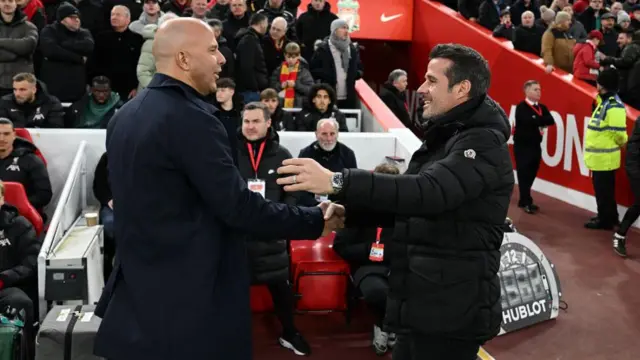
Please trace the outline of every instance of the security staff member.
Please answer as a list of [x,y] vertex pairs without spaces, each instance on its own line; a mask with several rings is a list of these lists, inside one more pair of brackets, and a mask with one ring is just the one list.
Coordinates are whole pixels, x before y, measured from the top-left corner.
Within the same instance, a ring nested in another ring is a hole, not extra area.
[[519,192],[519,199],[518,206],[524,210],[527,214],[533,214],[540,210],[538,206],[534,204],[531,195],[531,187],[537,175],[541,159],[541,142],[545,127],[555,125],[554,119],[545,105],[539,103],[541,96],[541,87],[537,80],[528,80],[524,85],[525,100],[522,101],[517,105],[515,114],[514,151],[517,172]]
[[596,100],[596,106],[588,125],[585,136],[584,160],[586,165],[592,172],[592,178],[597,205],[597,217],[592,218],[584,226],[589,229],[602,229],[611,230],[618,222],[618,215],[615,197],[615,171],[620,167],[621,159],[621,147],[627,142],[626,113],[624,105],[617,94],[618,88],[618,71],[613,68],[608,68],[599,73],[597,81],[598,96]]

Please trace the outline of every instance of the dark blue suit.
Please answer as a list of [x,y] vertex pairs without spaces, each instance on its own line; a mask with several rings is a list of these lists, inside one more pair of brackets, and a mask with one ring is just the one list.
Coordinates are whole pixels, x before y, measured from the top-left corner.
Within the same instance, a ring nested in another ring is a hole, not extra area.
[[275,239],[315,239],[321,234],[324,222],[320,208],[301,208],[265,201],[260,195],[249,191],[233,162],[225,129],[213,115],[215,108],[189,86],[165,75],[156,74],[148,87],[118,111],[109,125],[107,137],[107,151],[109,155],[109,175],[114,201],[117,263],[95,313],[104,318],[96,339],[95,354],[115,360],[206,360],[210,359],[251,360],[251,324],[249,300],[249,277],[245,244],[241,236],[233,236],[233,232],[243,232]]

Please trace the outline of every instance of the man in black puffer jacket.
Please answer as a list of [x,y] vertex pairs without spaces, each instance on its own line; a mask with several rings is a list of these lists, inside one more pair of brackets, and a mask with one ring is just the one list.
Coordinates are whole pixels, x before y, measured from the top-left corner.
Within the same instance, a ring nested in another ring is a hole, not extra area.
[[510,129],[506,114],[487,94],[490,82],[490,71],[486,60],[473,49],[455,44],[443,44],[433,48],[424,82],[418,91],[424,98],[425,143],[413,156],[404,175],[390,176],[352,168],[336,173],[326,170],[311,159],[293,159],[285,161],[279,173],[296,175],[279,179],[287,191],[309,191],[320,194],[329,192],[341,201],[347,210],[347,225],[395,226],[393,241],[386,244],[384,256],[389,256],[391,269],[389,277],[390,289],[385,320],[389,330],[401,334],[393,354],[393,359],[475,360],[479,346],[499,333],[501,320],[500,283],[497,275],[505,221],[514,184],[512,165],[507,145]]
[[[238,168],[243,178],[245,178],[250,189],[260,194],[270,201],[294,205],[297,199],[286,192],[276,182],[278,175],[276,170],[284,160],[292,158],[291,152],[279,144],[279,137],[277,133],[272,127],[267,106],[259,102],[251,102],[244,107],[242,125],[238,133],[239,142],[238,151]],[[286,239],[275,241],[271,239],[254,239],[248,239],[247,244],[253,284],[266,284],[271,294],[276,314],[281,322],[283,331],[279,341],[282,346],[293,351],[298,355],[310,355],[310,347],[294,325],[294,298],[289,282],[289,264],[288,243]]]

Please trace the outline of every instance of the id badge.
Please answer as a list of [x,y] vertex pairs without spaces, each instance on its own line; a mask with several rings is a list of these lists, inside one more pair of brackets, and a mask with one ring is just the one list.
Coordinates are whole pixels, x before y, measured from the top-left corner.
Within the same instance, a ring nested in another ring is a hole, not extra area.
[[369,259],[372,261],[379,262],[383,261],[384,255],[384,244],[378,243],[377,242],[372,244]]
[[328,199],[328,195],[324,194],[326,195],[315,195],[315,197],[316,201],[320,202],[327,201]]
[[260,179],[249,179],[247,183],[248,183],[248,188],[252,191],[258,193],[264,198],[265,198],[266,185],[264,180]]

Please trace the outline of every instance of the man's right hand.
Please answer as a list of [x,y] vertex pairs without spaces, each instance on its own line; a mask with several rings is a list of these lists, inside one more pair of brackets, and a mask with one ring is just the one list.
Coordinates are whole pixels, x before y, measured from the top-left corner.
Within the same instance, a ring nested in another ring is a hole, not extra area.
[[323,231],[322,236],[326,236],[330,234],[334,231],[338,229],[342,229],[344,227],[345,217],[345,208],[341,205],[334,203],[330,201],[325,201],[317,205],[322,209],[324,216],[325,222]]

